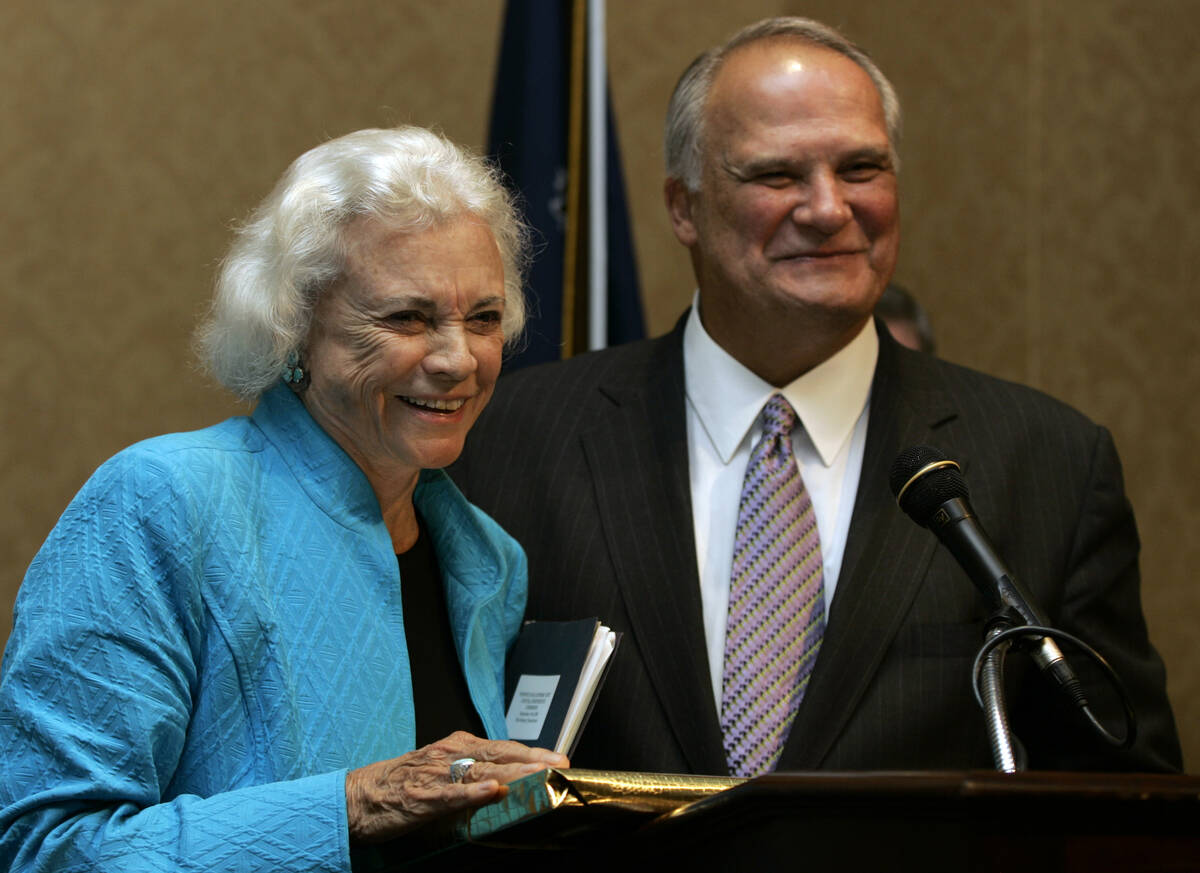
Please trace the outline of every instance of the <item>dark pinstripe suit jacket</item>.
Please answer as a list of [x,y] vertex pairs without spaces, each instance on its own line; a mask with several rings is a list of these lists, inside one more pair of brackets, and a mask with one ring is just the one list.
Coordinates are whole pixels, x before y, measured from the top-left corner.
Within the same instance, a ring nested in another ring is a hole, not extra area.
[[[913,444],[934,444],[964,466],[973,505],[1010,565],[1058,627],[1082,637],[1107,657],[1131,690],[1140,718],[1140,738],[1132,753],[1112,754],[1090,738],[1019,654],[1009,655],[1010,705],[1015,729],[1029,750],[1032,766],[1059,769],[1178,769],[1180,754],[1160,660],[1148,641],[1139,599],[1138,540],[1110,433],[1041,393],[902,349],[882,330],[863,469],[842,568],[819,659],[778,769],[948,769],[992,767],[983,720],[970,689],[970,662],[983,637],[985,608],[971,583],[934,536],[905,517],[889,495],[888,471],[898,451]],[[727,773],[703,635],[687,465],[681,323],[667,336],[504,376],[452,473],[470,499],[494,516],[527,549],[530,565],[529,619],[568,619],[596,616],[626,635],[572,764],[585,767],[713,774]],[[1082,657],[1073,657],[1078,671],[1092,675]]]

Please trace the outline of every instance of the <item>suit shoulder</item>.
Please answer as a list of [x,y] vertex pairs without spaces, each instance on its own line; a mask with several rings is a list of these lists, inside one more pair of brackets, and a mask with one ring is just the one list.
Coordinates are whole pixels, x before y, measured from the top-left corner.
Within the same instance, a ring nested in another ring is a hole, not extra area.
[[919,378],[907,380],[908,384],[917,386],[916,390],[928,390],[942,392],[951,398],[959,407],[981,417],[992,415],[1021,415],[1055,422],[1057,426],[1090,431],[1094,431],[1098,426],[1092,419],[1071,405],[1037,388],[986,373],[955,363],[904,350],[904,363],[910,375],[915,371]]
[[680,403],[682,403],[682,351],[677,332],[656,339],[639,341],[577,356],[565,361],[532,366],[500,377],[492,397],[467,437],[464,453],[453,469],[456,480],[464,467],[482,454],[528,451],[539,455],[548,443],[566,441],[608,419],[615,410],[628,403],[640,409],[640,397],[662,388],[662,380],[678,379]]
[[560,390],[585,390],[605,384],[635,383],[655,371],[657,360],[668,352],[673,336],[669,334],[659,338],[637,341],[579,355],[569,359],[526,367],[502,375],[496,387],[496,399]]

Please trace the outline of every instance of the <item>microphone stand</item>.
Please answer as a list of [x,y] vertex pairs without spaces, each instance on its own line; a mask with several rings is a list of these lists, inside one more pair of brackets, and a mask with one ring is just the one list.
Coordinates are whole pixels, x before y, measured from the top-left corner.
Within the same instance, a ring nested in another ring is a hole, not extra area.
[[[1011,644],[1011,640],[1005,639],[995,643],[990,649],[983,663],[980,673],[980,692],[988,736],[996,769],[1005,773],[1014,773],[1025,768],[1018,765],[1012,735],[1009,726],[1004,693],[1004,659]],[[988,623],[986,635],[989,642],[1014,626],[1009,609],[1005,609],[996,613]]]
[[1026,769],[1023,748],[1010,731],[1004,695],[1004,659],[1015,640],[1052,637],[1072,644],[1094,661],[1108,677],[1119,697],[1124,711],[1125,733],[1123,738],[1115,735],[1100,722],[1088,703],[1079,680],[1072,677],[1067,683],[1058,685],[1076,705],[1089,725],[1106,744],[1118,749],[1129,749],[1135,740],[1137,731],[1136,717],[1124,686],[1105,659],[1088,644],[1068,633],[1049,627],[1027,623],[1019,612],[1010,606],[1004,606],[991,616],[986,627],[986,638],[977,655],[972,672],[976,699],[984,713],[987,731],[996,769],[1005,773],[1015,773]]

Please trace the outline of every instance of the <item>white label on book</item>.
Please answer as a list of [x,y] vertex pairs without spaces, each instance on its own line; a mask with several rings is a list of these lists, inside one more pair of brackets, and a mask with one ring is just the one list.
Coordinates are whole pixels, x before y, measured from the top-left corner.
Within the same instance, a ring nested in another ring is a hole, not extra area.
[[560,675],[538,675],[522,674],[519,679],[506,718],[509,738],[513,740],[530,741],[538,739],[554,696],[555,690],[560,679]]

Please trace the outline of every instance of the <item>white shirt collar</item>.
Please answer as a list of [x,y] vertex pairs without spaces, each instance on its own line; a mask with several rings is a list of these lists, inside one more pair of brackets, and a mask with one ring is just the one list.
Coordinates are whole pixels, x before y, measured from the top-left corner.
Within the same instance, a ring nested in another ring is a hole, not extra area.
[[705,331],[694,300],[684,333],[685,386],[687,398],[719,456],[727,464],[754,425],[763,406],[773,393],[782,393],[795,410],[824,466],[828,467],[851,435],[857,420],[866,405],[878,355],[878,337],[872,320],[868,320],[858,335],[832,357],[779,390],[760,378],[721,348]]

